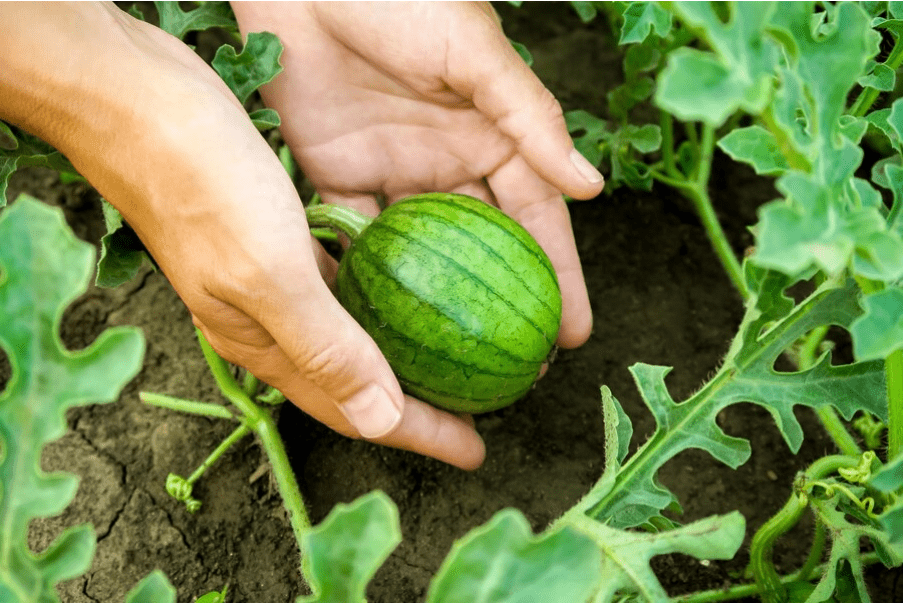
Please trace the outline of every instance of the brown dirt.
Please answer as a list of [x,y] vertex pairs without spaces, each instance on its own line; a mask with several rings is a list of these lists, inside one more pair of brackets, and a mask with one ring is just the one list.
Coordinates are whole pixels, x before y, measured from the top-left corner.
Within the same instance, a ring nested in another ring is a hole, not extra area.
[[[488,450],[486,465],[470,474],[415,455],[337,436],[287,404],[280,413],[279,425],[314,522],[321,520],[336,503],[349,501],[375,488],[383,489],[399,507],[404,540],[377,574],[367,592],[374,603],[422,602],[430,579],[455,540],[505,506],[518,507],[538,530],[574,504],[599,475],[604,458],[599,386],[608,384],[634,422],[636,448],[654,428],[626,368],[637,361],[675,367],[667,381],[677,401],[693,392],[716,368],[742,316],[741,303],[717,263],[688,201],[660,187],[652,195],[619,190],[612,196],[570,206],[594,310],[595,328],[591,340],[579,350],[561,352],[551,370],[526,399],[511,407],[475,418]],[[66,314],[62,337],[70,348],[84,347],[109,325],[134,325],[144,330],[148,341],[144,369],[114,404],[76,409],[69,413],[70,432],[46,450],[44,469],[73,471],[83,477],[76,500],[61,516],[34,522],[30,543],[41,550],[63,527],[90,520],[100,541],[91,571],[59,587],[63,603],[116,602],[147,572],[162,568],[178,589],[178,601],[186,602],[229,583],[230,603],[287,602],[306,591],[298,572],[296,546],[277,492],[266,477],[249,481],[266,458],[251,438],[240,443],[199,481],[194,493],[205,505],[193,516],[164,492],[164,479],[170,471],[187,476],[233,428],[228,423],[146,407],[136,397],[141,390],[211,402],[221,399],[195,342],[190,317],[162,274],[148,271],[116,291],[91,288]],[[748,519],[748,536],[786,500],[795,472],[832,448],[809,411],[798,413],[807,436],[799,455],[790,455],[768,413],[754,406],[739,404],[725,412],[720,422],[728,433],[752,439],[753,457],[735,472],[699,452],[684,453],[664,467],[660,478],[682,501],[687,521],[737,509]],[[583,29],[564,7],[549,8],[549,21],[531,22],[515,10],[502,6],[509,34],[532,48],[538,72],[568,107],[604,113],[604,89],[614,85],[620,71],[616,51],[603,25]],[[54,174],[36,168],[18,173],[11,184],[9,199],[24,191],[64,208],[78,235],[96,245],[103,225],[96,194],[81,184],[61,185]],[[770,185],[720,157],[712,194],[739,253],[752,242],[744,227],[755,221],[755,206],[772,198]],[[731,582],[747,561],[742,554],[734,561],[707,565],[679,555],[657,558],[653,565],[671,594],[716,587]],[[775,554],[781,570],[795,569],[805,552],[805,538],[789,538]],[[903,589],[882,573],[876,602],[903,600]],[[598,73],[611,74],[611,81],[599,83]]]

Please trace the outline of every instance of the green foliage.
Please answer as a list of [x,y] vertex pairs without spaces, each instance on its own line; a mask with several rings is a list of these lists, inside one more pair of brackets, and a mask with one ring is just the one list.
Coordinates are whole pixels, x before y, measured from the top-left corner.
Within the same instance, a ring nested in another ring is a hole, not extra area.
[[619,44],[642,43],[654,32],[658,37],[663,38],[671,32],[672,20],[670,13],[656,2],[630,2],[626,7],[622,15],[624,21],[621,31]]
[[94,532],[88,524],[70,528],[43,552],[36,554],[27,547],[28,524],[33,518],[51,516],[63,510],[75,494],[78,478],[66,473],[46,473],[40,469],[41,448],[66,432],[65,411],[75,406],[112,401],[141,367],[144,340],[138,330],[131,328],[108,329],[87,349],[77,352],[66,351],[57,335],[63,311],[77,296],[84,292],[92,269],[94,252],[90,245],[78,240],[65,224],[62,213],[24,195],[0,215],[0,308],[0,345],[9,356],[14,372],[0,398],[0,520],[5,528],[0,535],[0,600],[16,603],[56,601],[55,584],[83,573],[89,566],[95,546]]
[[889,463],[871,478],[869,485],[890,498],[890,502],[883,511],[882,515],[878,518],[884,532],[888,537],[889,544],[899,546],[903,541],[903,495],[894,496],[894,493],[900,493],[903,488],[903,456],[898,456]]
[[126,603],[176,603],[176,591],[162,572],[158,571],[154,571],[146,577],[127,594],[126,599]]
[[222,591],[213,591],[206,594],[197,599],[194,603],[225,603],[228,591],[228,587],[224,585]]
[[[264,84],[272,80],[282,69],[279,61],[282,51],[282,44],[276,36],[268,32],[249,33],[244,48],[238,54],[231,45],[222,45],[217,51],[211,65],[243,104],[251,94]],[[274,110],[269,110],[269,115],[275,114]]]
[[159,15],[159,27],[163,30],[181,40],[189,33],[195,31],[201,31],[216,27],[237,33],[237,25],[233,14],[228,2],[203,2],[193,9],[186,12],[174,1],[155,1],[154,3]]
[[528,603],[532,601],[586,601],[595,591],[599,580],[600,552],[591,540],[568,528],[534,537],[526,519],[519,511],[508,509],[499,512],[486,524],[472,531],[456,543],[431,584],[427,603]]
[[123,220],[121,214],[110,204],[104,200],[102,206],[107,234],[101,238],[101,253],[98,263],[95,284],[101,287],[115,287],[133,278],[144,264],[150,260],[143,244],[135,233]]
[[841,488],[834,484],[829,484],[813,493],[810,505],[819,521],[831,532],[832,542],[827,568],[810,599],[814,601],[823,601],[846,584],[853,584],[855,595],[847,600],[867,602],[871,599],[866,588],[861,557],[861,543],[867,540],[874,546],[879,558],[886,567],[895,567],[903,564],[903,543],[899,537],[886,530],[864,509],[852,503],[855,497],[863,494],[863,488]]
[[299,597],[295,603],[355,603],[364,601],[366,585],[379,567],[401,540],[397,508],[385,494],[379,491],[374,491],[347,505],[337,505],[322,522],[303,536],[301,546],[304,557],[304,574],[314,594],[308,597]]
[[777,357],[805,334],[822,325],[848,326],[861,312],[852,293],[855,284],[825,285],[796,307],[782,292],[791,282],[785,277],[746,265],[747,280],[752,294],[744,320],[720,370],[704,387],[688,399],[678,404],[669,395],[663,379],[671,368],[639,364],[630,368],[645,403],[656,419],[656,432],[623,467],[618,467],[615,477],[605,476],[592,492],[596,501],[589,510],[590,515],[615,527],[627,527],[641,525],[657,517],[662,510],[678,505],[675,497],[656,481],[655,475],[665,462],[688,448],[702,449],[729,466],[736,467],[748,460],[750,452],[748,441],[724,434],[716,423],[717,413],[736,402],[753,402],[767,409],[773,416],[790,449],[795,452],[801,445],[803,434],[792,408],[798,404],[817,408],[831,405],[849,420],[857,410],[866,409],[880,417],[887,417],[882,362],[863,362],[839,366],[830,365],[830,354],[826,354],[810,369],[792,373],[778,373],[773,367]]
[[7,191],[9,178],[18,168],[33,166],[47,167],[63,174],[77,174],[76,170],[64,156],[38,138],[0,121],[0,209],[7,204]]

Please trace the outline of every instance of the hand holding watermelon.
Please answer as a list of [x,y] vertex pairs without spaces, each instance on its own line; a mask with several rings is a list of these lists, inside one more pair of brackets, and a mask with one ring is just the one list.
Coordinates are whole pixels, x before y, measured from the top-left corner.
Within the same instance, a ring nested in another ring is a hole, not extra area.
[[[135,229],[191,312],[193,320],[224,359],[241,365],[278,389],[303,410],[340,433],[422,453],[467,469],[480,465],[486,452],[470,422],[404,395],[379,347],[339,304],[330,290],[338,267],[310,237],[302,204],[290,179],[233,94],[203,60],[179,40],[107,4],[3,4],[4,45],[0,52],[0,117],[39,136],[60,150]],[[266,91],[267,100],[283,114],[285,138],[325,199],[374,212],[376,195],[393,201],[408,194],[432,190],[466,192],[498,206],[528,228],[551,259],[563,292],[563,318],[559,343],[571,347],[585,341],[592,321],[562,193],[584,199],[601,191],[601,177],[573,150],[556,102],[511,49],[487,5],[394,5],[387,7],[360,4],[332,8],[326,5],[235,6],[242,28],[272,29],[284,40],[286,70]]]

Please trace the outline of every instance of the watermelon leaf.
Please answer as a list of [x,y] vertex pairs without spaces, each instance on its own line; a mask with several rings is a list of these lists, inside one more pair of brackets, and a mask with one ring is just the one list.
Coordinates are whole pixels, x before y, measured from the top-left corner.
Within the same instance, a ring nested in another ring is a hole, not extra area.
[[858,302],[858,289],[854,282],[823,286],[796,306],[782,293],[792,280],[777,273],[764,271],[746,264],[747,282],[752,293],[744,320],[720,371],[694,395],[679,404],[672,399],[663,380],[670,367],[636,364],[630,368],[643,400],[655,418],[657,426],[653,435],[618,471],[613,480],[607,471],[600,481],[607,483],[594,489],[596,498],[585,505],[588,515],[613,527],[632,527],[657,519],[669,521],[659,514],[677,502],[673,494],[658,483],[655,473],[670,459],[688,448],[704,449],[717,459],[734,468],[744,463],[751,454],[747,440],[726,435],[716,423],[716,417],[721,410],[737,402],[755,402],[771,413],[791,451],[796,452],[802,443],[802,431],[792,409],[797,403],[815,408],[831,405],[849,420],[857,410],[866,410],[881,418],[887,418],[883,363],[875,360],[833,367],[827,353],[809,370],[788,373],[775,371],[774,364],[779,355],[805,334],[822,325],[849,326],[862,312]]
[[0,215],[0,306],[0,345],[10,357],[13,375],[0,395],[0,521],[5,526],[0,536],[0,599],[14,603],[33,603],[57,600],[54,585],[88,570],[96,542],[91,526],[71,527],[43,552],[35,555],[27,546],[28,525],[32,519],[58,514],[73,498],[78,482],[75,476],[60,472],[48,474],[40,469],[41,448],[63,435],[66,429],[65,410],[75,406],[112,401],[140,369],[144,346],[141,332],[133,328],[108,329],[87,349],[77,352],[66,351],[57,335],[63,311],[85,289],[93,267],[94,249],[76,238],[66,225],[61,211],[24,195]]
[[[211,65],[243,104],[250,95],[262,85],[270,81],[283,70],[279,62],[283,47],[277,36],[268,32],[255,32],[249,34],[241,53],[236,53],[232,46],[225,44],[218,49]],[[268,121],[273,122],[272,114],[268,114]]]
[[321,523],[307,532],[300,543],[304,557],[303,561],[304,575],[314,594],[297,598],[295,603],[355,603],[364,601],[366,585],[401,539],[397,507],[382,491],[373,491],[348,504],[338,504]]
[[159,16],[159,27],[179,39],[183,39],[191,31],[201,31],[214,27],[222,28],[237,33],[238,27],[228,2],[205,2],[190,11],[184,11],[177,2],[154,0]]
[[534,537],[526,518],[517,510],[505,509],[495,514],[488,523],[475,529],[456,542],[431,583],[427,603],[509,603],[535,601],[586,601],[595,592],[599,579],[600,552],[590,539],[568,528]]
[[164,574],[158,570],[153,572],[140,581],[127,595],[125,599],[126,603],[175,603],[176,599],[176,590],[170,583]]

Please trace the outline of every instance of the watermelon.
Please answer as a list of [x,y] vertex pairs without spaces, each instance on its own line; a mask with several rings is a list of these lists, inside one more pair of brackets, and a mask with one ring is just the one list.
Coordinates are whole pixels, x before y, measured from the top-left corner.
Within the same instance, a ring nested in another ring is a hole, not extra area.
[[524,396],[534,383],[557,338],[561,320],[561,294],[552,264],[534,239],[521,226],[498,209],[471,197],[459,194],[431,193],[409,197],[391,205],[356,234],[341,259],[337,279],[339,301],[377,343],[406,392],[439,407],[457,412],[480,413],[504,407]]

